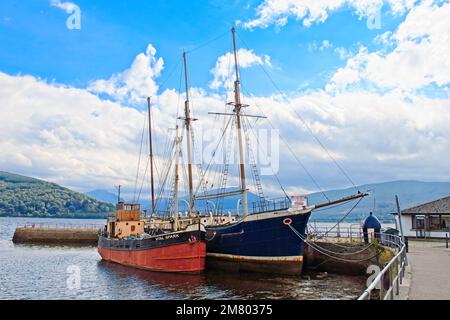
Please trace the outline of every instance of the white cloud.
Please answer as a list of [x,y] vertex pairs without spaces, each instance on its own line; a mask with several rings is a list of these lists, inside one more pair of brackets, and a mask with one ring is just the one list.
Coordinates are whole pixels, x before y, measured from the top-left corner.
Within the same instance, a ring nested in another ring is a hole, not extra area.
[[135,146],[141,121],[143,116],[134,109],[122,107],[118,104],[102,100],[84,90],[50,84],[30,76],[11,76],[0,72],[0,97],[1,105],[0,130],[2,155],[0,157],[0,167],[40,176],[71,186],[111,186],[118,181],[124,181],[129,178],[133,168],[128,165],[136,162]]
[[367,57],[368,53],[366,47],[361,47],[358,53],[352,57],[347,60],[346,66],[338,69],[334,74],[327,85],[325,89],[329,92],[337,90],[345,90],[350,85],[361,80],[361,70],[366,62]]
[[[326,188],[345,185],[346,181],[332,165],[326,153],[316,144],[293,111],[297,111],[309,125],[314,133],[329,149],[332,154],[350,171],[350,175],[358,182],[366,182],[400,178],[434,179],[441,180],[450,178],[445,172],[445,167],[449,161],[450,149],[448,143],[450,115],[450,101],[394,92],[383,94],[361,90],[350,92],[343,90],[332,94],[318,89],[307,93],[292,95],[287,103],[277,96],[259,97],[245,97],[246,102],[251,105],[252,113],[264,113],[269,117],[272,124],[296,151],[296,155],[302,160],[320,184]],[[145,114],[117,103],[101,99],[86,90],[50,84],[30,76],[11,76],[0,72],[0,103],[2,107],[0,121],[0,147],[3,151],[0,155],[0,165],[2,169],[45,178],[84,191],[97,188],[107,188],[120,183],[131,189],[134,184],[140,139]],[[195,115],[200,119],[195,124],[197,136],[203,133],[211,140],[216,141],[218,135],[208,135],[208,131],[221,126],[222,119],[213,120],[207,111],[222,111],[225,103],[221,97],[193,87],[192,94]],[[154,120],[157,145],[156,150],[161,151],[167,137],[167,129],[174,126],[179,91],[167,90],[155,97]],[[292,189],[315,189],[283,143],[280,141],[280,178],[285,186]],[[268,190],[278,190],[274,181],[265,176],[264,181],[269,180]],[[271,128],[267,121],[259,121],[256,127]],[[237,176],[230,176],[230,181],[237,181]]]
[[412,9],[395,32],[382,34],[377,39],[392,46],[392,50],[383,49],[372,53],[364,47],[360,48],[359,52],[348,60],[346,66],[338,70],[331,79],[328,89],[345,89],[347,85],[362,81],[384,90],[401,90],[411,92],[430,85],[445,86],[450,83],[450,62],[448,58],[448,43],[450,43],[450,2],[441,5],[433,4],[433,1],[425,1]]
[[[306,129],[293,110],[302,116],[314,133],[349,172],[351,177],[358,183],[396,179],[408,179],[445,180],[450,178],[449,174],[443,174],[450,159],[450,149],[447,142],[450,135],[450,128],[447,124],[450,120],[450,100],[424,97],[420,95],[406,95],[400,92],[380,93],[363,90],[348,91],[344,90],[332,93],[320,90],[315,90],[308,93],[290,96],[288,101],[281,101],[276,97],[258,97],[248,98],[247,102],[254,107],[259,106],[294,148],[297,154],[321,185],[330,186],[331,181],[339,181],[341,187],[347,183],[324,151],[317,144]],[[283,181],[294,187],[296,181],[302,181],[301,186],[311,188],[310,181],[296,162],[284,144],[280,142],[281,176]],[[425,173],[424,167],[428,168]]]
[[164,66],[164,62],[162,58],[156,58],[156,49],[149,43],[145,52],[137,55],[129,69],[113,75],[107,80],[102,79],[92,82],[89,87],[89,90],[97,94],[105,94],[117,101],[124,103],[137,104],[145,102],[146,97],[156,95],[158,88],[155,78],[159,76]]
[[352,55],[350,50],[343,47],[336,47],[334,50],[334,52],[338,54],[340,59],[343,60],[345,60],[351,57]]
[[311,52],[318,50],[322,52],[327,49],[333,47],[333,44],[328,40],[323,40],[319,46],[315,41],[309,44],[308,47],[308,51]]
[[[244,96],[254,114],[263,113],[269,117],[272,124],[296,151],[297,155],[324,188],[340,187],[347,183],[306,129],[293,110],[302,116],[313,132],[348,171],[357,183],[399,179],[449,180],[448,165],[450,161],[450,147],[447,140],[450,135],[450,102],[449,98],[427,97],[419,89],[430,84],[444,86],[449,83],[450,69],[446,60],[449,34],[449,3],[436,6],[426,2],[411,10],[398,28],[382,38],[393,43],[391,48],[373,52],[362,46],[354,55],[348,50],[341,52],[346,60],[345,66],[335,72],[325,90],[315,89],[290,95],[287,102],[279,96]],[[174,126],[177,112],[183,105],[176,90],[167,90],[159,93],[156,79],[163,69],[163,59],[156,57],[156,51],[150,44],[145,53],[140,53],[128,69],[105,80],[93,81],[87,90],[48,83],[31,76],[14,76],[0,73],[0,149],[0,167],[5,170],[41,177],[84,191],[97,188],[108,188],[119,183],[130,187],[134,185],[139,145],[145,114],[134,109],[125,107],[123,103],[137,103],[149,95],[154,96],[154,117],[157,150],[161,150],[168,136],[167,129]],[[217,93],[198,88],[192,88],[192,109],[199,121],[195,122],[196,135],[222,126],[224,119],[211,117],[208,111],[223,111],[225,102]],[[288,190],[311,190],[315,188],[284,145],[280,141],[280,178]],[[233,61],[228,53],[218,58],[212,73],[211,89],[226,87]],[[259,65],[270,65],[270,58],[247,50],[239,50],[239,65],[243,68]],[[273,180],[267,187],[272,193],[279,190]],[[270,128],[268,122],[260,120],[256,126]],[[409,7],[407,2],[394,10]],[[115,101],[103,99],[104,93]],[[206,137],[215,140],[218,135],[210,135]],[[372,90],[368,83],[380,90]],[[229,178],[237,182],[237,175]]]
[[333,46],[331,42],[328,40],[323,40],[321,45],[319,49],[321,50],[319,51],[324,51],[325,49],[330,48]]
[[53,6],[63,10],[67,12],[68,13],[72,13],[76,8],[77,10],[78,6],[72,2],[63,2],[60,0],[50,0],[50,4]]
[[[215,66],[211,71],[214,77],[213,81],[209,85],[211,89],[217,89],[222,87],[229,88],[231,83],[234,76],[234,60],[233,53],[229,52],[217,58]],[[262,65],[271,66],[270,56],[266,55],[262,56],[255,54],[253,50],[241,49],[237,50],[238,59],[238,63],[240,68],[247,68],[251,67],[255,65]]]
[[243,23],[244,27],[251,29],[256,27],[265,28],[271,25],[284,26],[287,22],[289,17],[293,17],[298,21],[303,21],[304,26],[309,27],[314,23],[322,23],[327,20],[329,14],[343,7],[350,7],[357,13],[359,17],[368,17],[377,13],[385,3],[389,5],[394,13],[399,14],[404,12],[413,7],[415,0],[264,0],[256,9],[256,18],[250,21]]
[[374,38],[374,43],[379,44],[385,45],[386,46],[390,46],[394,44],[393,40],[392,39],[392,31],[386,31],[385,33],[378,35]]

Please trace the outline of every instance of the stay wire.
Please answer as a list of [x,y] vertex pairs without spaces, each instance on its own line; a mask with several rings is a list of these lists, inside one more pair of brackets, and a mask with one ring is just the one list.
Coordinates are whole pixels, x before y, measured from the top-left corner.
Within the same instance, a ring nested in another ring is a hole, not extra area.
[[191,53],[196,51],[218,40],[225,36],[225,35],[229,33],[229,31],[227,31],[223,33],[197,46],[190,50],[186,51],[186,53]]
[[[328,150],[320,140],[313,132],[311,128],[299,113],[293,108],[291,108],[297,116],[302,122],[312,136],[321,147],[327,154],[341,172],[352,185],[357,192],[358,190],[356,185],[346,172],[331,154]],[[274,87],[289,105],[289,101],[286,96],[277,85],[273,79],[264,67],[263,65],[259,64],[259,66],[263,71],[270,81]],[[237,33],[238,37],[247,48],[249,51],[250,49],[244,40]]]
[[[331,201],[330,200],[320,186],[306,167],[303,163],[297,156],[295,152],[294,152],[289,144],[284,137],[280,134],[280,137],[287,147],[288,149],[295,159],[300,165],[304,171],[308,176],[314,184],[319,191],[324,197],[327,201]],[[254,102],[253,104],[257,107],[269,123],[273,130],[277,130],[273,124],[270,120],[265,114],[262,109],[258,104]],[[245,90],[243,86],[241,86],[244,92],[248,94],[246,90]]]

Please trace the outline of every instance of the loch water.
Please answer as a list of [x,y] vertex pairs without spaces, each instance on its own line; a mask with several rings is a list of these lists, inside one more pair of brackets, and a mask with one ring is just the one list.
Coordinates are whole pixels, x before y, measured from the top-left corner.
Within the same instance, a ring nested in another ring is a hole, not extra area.
[[106,299],[110,300],[123,299],[258,299],[356,299],[365,288],[366,278],[357,276],[328,275],[324,278],[318,273],[306,271],[300,276],[286,276],[246,273],[228,273],[208,270],[201,275],[185,275],[144,271],[102,261],[95,247],[52,246],[42,245],[16,245],[11,242],[15,228],[30,223],[38,223],[82,225],[104,225],[105,220],[14,218],[0,218],[0,299]]

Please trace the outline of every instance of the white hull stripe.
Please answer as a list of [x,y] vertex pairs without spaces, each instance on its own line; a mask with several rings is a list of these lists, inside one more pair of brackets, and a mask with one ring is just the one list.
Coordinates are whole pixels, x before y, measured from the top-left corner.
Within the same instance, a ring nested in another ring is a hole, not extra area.
[[229,260],[237,261],[260,262],[302,262],[303,260],[303,256],[288,256],[272,257],[250,256],[244,256],[227,254],[213,253],[207,253],[207,257],[211,257]]

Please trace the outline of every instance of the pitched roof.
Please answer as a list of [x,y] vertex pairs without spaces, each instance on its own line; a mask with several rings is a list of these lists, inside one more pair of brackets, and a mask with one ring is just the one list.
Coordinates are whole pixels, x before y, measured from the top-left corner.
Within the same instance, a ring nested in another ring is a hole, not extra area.
[[411,214],[450,214],[450,196],[423,204],[410,208],[402,210],[402,214],[410,215]]

